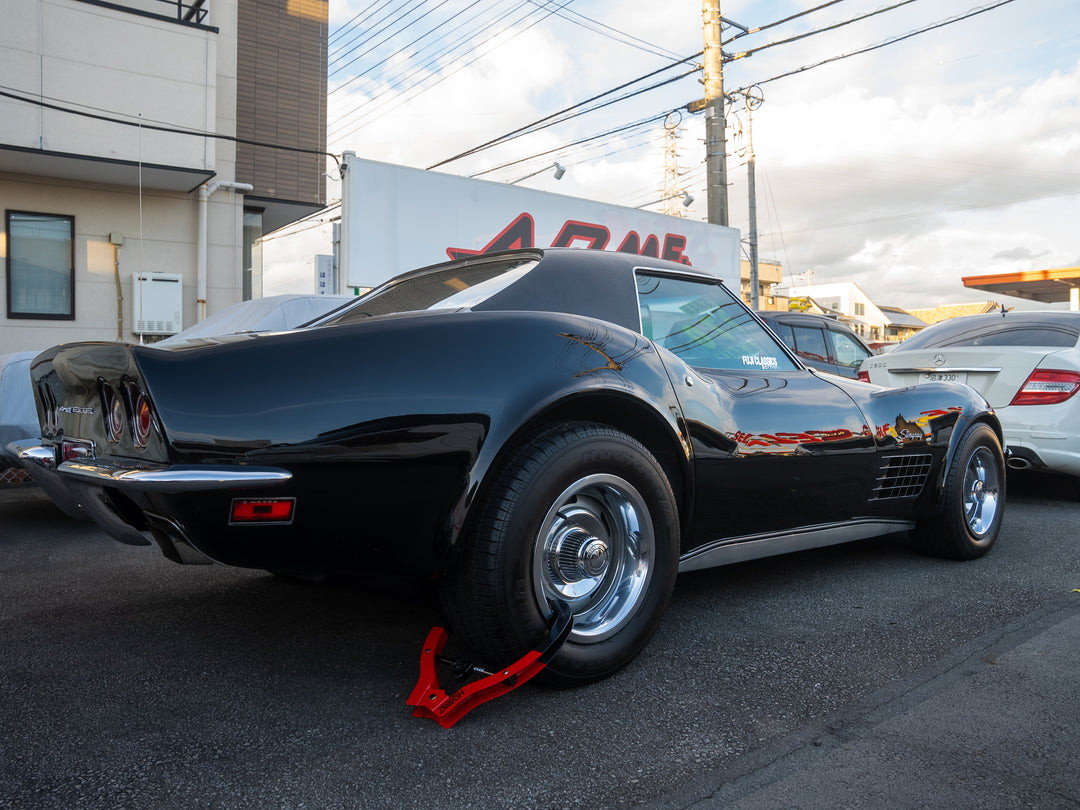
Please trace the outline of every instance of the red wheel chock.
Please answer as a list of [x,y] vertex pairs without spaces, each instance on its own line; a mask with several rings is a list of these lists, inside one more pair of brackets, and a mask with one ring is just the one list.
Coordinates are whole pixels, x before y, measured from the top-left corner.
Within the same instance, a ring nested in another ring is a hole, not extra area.
[[[516,662],[493,673],[463,660],[444,659],[441,654],[448,637],[446,630],[441,627],[433,627],[426,638],[421,656],[419,680],[405,703],[414,707],[413,716],[431,718],[445,728],[449,728],[471,710],[522,685],[541,671],[560,649],[572,630],[573,616],[565,605],[560,604],[555,607],[556,619],[543,643],[543,649],[533,649]],[[440,686],[437,669],[438,663],[452,667],[456,677],[463,682],[471,675],[482,675],[481,679],[465,684],[449,694]]]

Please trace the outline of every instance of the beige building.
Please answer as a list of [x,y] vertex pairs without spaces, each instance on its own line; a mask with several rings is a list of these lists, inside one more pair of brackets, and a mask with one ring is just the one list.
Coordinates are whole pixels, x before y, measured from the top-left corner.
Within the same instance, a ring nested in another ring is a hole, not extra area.
[[0,209],[5,217],[0,242],[3,305],[0,309],[0,354],[85,339],[134,340],[175,332],[226,306],[261,293],[258,251],[250,246],[263,233],[320,208],[324,202],[326,0],[111,0],[5,0],[4,24],[0,28]]
[[[775,294],[775,289],[782,281],[783,276],[782,265],[777,262],[759,261],[758,266],[759,309],[768,310],[787,309],[786,298],[778,298]],[[747,305],[751,305],[751,267],[750,262],[744,259],[741,263],[740,272],[740,290],[742,299]]]
[[1000,309],[1000,305],[992,301],[968,303],[942,305],[934,308],[909,310],[910,314],[920,319],[929,325],[937,323],[941,321],[963,316],[988,313]]

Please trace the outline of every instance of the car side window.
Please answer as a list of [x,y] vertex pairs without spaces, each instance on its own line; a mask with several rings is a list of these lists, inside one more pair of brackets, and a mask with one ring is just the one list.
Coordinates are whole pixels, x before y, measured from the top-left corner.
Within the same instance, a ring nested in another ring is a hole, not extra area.
[[690,365],[706,368],[734,370],[793,370],[797,368],[773,337],[753,316],[750,312],[718,283],[643,273],[639,273],[637,280],[638,298],[643,334],[674,353]]
[[817,327],[793,325],[796,349],[800,355],[814,361],[826,363],[830,362],[828,348],[823,331]]
[[835,350],[836,362],[840,365],[855,369],[859,367],[864,359],[870,356],[870,353],[851,336],[845,333],[830,330]]
[[774,321],[768,322],[768,324],[775,334],[790,348],[794,351],[795,347],[794,338],[790,324]]

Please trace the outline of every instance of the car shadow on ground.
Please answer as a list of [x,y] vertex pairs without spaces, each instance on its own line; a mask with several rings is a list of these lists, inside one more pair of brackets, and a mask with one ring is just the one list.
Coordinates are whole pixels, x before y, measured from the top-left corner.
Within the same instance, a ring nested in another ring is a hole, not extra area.
[[1022,499],[1027,502],[1048,501],[1062,501],[1073,502],[1080,501],[1080,478],[1067,475],[1029,470],[1008,470],[1007,476],[1008,498]]

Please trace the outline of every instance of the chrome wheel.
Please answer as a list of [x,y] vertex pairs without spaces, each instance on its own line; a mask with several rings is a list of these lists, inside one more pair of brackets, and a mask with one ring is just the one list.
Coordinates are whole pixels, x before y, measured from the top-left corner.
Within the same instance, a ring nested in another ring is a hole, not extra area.
[[532,569],[534,595],[538,604],[551,606],[556,600],[566,602],[576,619],[571,639],[580,643],[598,642],[617,632],[635,615],[647,590],[653,567],[655,546],[652,520],[645,500],[635,487],[621,477],[608,474],[596,474],[579,479],[560,494],[544,517],[535,542]]
[[972,534],[980,538],[987,534],[994,526],[999,507],[1000,483],[998,467],[990,450],[985,447],[979,447],[970,457],[966,466],[963,489],[963,498],[965,519]]
[[971,425],[960,438],[949,464],[948,472],[942,486],[942,499],[939,514],[920,520],[913,533],[915,541],[925,553],[948,559],[973,560],[986,554],[995,543],[1001,527],[1006,507],[1006,482],[1004,456],[998,436],[989,424],[979,422]]
[[548,637],[556,608],[566,607],[574,617],[574,630],[540,674],[550,685],[579,685],[609,675],[629,663],[655,633],[665,613],[677,575],[680,533],[678,505],[662,465],[640,441],[610,426],[585,421],[551,425],[519,445],[487,493],[454,566],[440,580],[440,592],[448,617],[481,662],[500,667],[521,658]]

